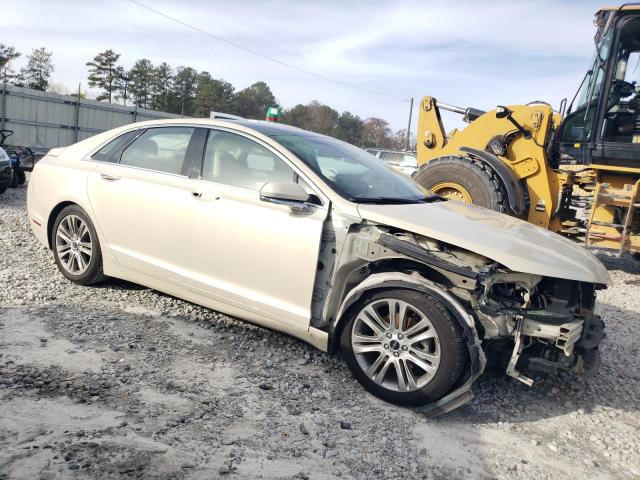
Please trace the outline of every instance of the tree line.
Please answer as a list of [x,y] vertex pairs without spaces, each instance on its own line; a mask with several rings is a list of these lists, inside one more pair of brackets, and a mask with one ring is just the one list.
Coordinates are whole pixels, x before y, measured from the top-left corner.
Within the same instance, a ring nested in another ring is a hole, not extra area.
[[[348,111],[340,112],[315,100],[305,104],[298,104],[291,108],[282,108],[267,83],[260,81],[240,90],[224,79],[216,78],[207,71],[200,71],[188,66],[173,67],[165,62],[155,65],[148,59],[137,59],[128,70],[119,63],[120,54],[110,49],[99,53],[86,64],[88,70],[87,85],[100,91],[95,99],[111,103],[132,104],[139,107],[195,117],[208,117],[211,111],[223,112],[251,119],[264,119],[267,107],[278,107],[282,111],[280,122],[344,140],[356,146],[404,149],[406,130],[393,132],[386,120],[376,117],[362,118]],[[54,71],[52,54],[43,47],[32,51],[26,58],[26,64],[17,72],[12,67],[12,62],[22,55],[14,47],[0,43],[0,81],[19,86],[45,91],[52,90],[51,78]]]

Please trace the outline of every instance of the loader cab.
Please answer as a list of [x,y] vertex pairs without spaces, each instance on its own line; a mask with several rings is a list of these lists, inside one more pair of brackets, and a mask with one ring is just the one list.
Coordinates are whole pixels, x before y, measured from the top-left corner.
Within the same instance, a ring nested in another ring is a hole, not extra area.
[[599,11],[597,18],[596,50],[593,60],[568,113],[558,132],[558,143],[562,163],[595,164],[610,166],[640,168],[640,9],[635,8],[628,10]]

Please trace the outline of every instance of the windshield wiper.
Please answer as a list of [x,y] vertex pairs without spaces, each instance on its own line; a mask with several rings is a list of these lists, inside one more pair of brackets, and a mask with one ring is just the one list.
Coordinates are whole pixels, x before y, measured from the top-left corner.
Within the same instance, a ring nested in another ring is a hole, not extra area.
[[442,201],[446,200],[445,198],[437,195],[433,195],[433,196],[416,199],[407,198],[387,197],[355,197],[350,200],[357,203],[387,204],[407,204],[426,203],[430,203],[438,201]]

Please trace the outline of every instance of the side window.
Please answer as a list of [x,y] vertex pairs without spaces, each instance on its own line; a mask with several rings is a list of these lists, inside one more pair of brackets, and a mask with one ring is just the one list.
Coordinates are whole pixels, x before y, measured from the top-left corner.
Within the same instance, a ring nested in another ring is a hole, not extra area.
[[386,162],[398,163],[398,164],[402,162],[403,154],[396,152],[382,152],[380,158]]
[[171,174],[182,174],[187,150],[194,128],[186,127],[160,127],[156,128],[150,128],[125,149],[120,158],[120,164]]
[[138,129],[133,131],[128,132],[113,139],[99,150],[93,154],[91,158],[97,161],[117,163],[121,149],[129,142],[131,138],[140,133]]
[[640,34],[640,19],[632,18],[624,23],[615,55],[615,70],[606,100],[604,118],[602,129],[602,140],[609,142],[632,144],[640,144],[640,132],[637,127],[640,119],[640,93],[638,89],[640,52],[638,41]]
[[[603,140],[612,142],[640,144],[640,136],[637,129],[638,120],[640,116],[640,97],[637,83],[640,58],[640,52],[636,51],[623,50],[620,58],[617,64],[615,77],[612,81],[608,99],[603,128]],[[635,22],[636,29],[640,29],[640,23]]]
[[412,155],[404,154],[402,164],[408,166],[416,166],[417,164],[417,159],[416,157]]
[[258,191],[266,183],[272,181],[295,181],[294,171],[285,163],[270,151],[256,142],[239,135],[227,132],[210,130],[206,145],[203,161],[202,179],[214,182]]

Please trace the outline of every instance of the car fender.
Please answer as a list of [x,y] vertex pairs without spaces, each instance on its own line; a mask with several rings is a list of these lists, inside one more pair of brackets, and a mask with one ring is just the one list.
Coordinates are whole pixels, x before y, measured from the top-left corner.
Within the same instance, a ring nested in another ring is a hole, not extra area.
[[471,401],[473,397],[471,390],[471,385],[483,372],[486,365],[486,359],[473,319],[453,296],[437,284],[419,276],[396,272],[384,272],[370,275],[347,294],[342,302],[337,315],[338,322],[334,326],[331,340],[334,349],[338,344],[339,326],[344,322],[343,315],[366,293],[384,288],[403,288],[425,293],[435,297],[446,305],[463,329],[470,360],[468,375],[464,380],[460,382],[445,396],[437,401],[415,409],[430,417],[436,416],[452,410]]
[[461,147],[460,151],[488,165],[500,178],[506,190],[509,202],[509,206],[516,216],[521,216],[527,213],[525,200],[526,196],[523,186],[510,168],[496,156],[488,152],[468,147]]

